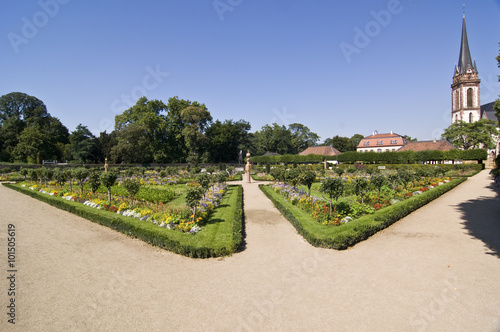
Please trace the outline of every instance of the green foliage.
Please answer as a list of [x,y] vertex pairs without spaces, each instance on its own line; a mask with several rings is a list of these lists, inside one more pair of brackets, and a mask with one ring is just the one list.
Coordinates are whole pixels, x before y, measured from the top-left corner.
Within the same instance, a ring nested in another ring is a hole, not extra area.
[[371,186],[375,189],[380,193],[382,186],[387,183],[387,178],[383,175],[377,174],[370,177],[370,182]]
[[492,136],[498,136],[498,131],[496,127],[497,121],[482,119],[475,122],[469,123],[462,121],[456,121],[443,131],[442,138],[447,140],[456,146],[465,150],[472,149],[476,149],[484,146],[489,149],[495,148],[495,143]]
[[291,168],[291,169],[285,172],[285,181],[294,187],[296,187],[298,183],[299,183],[301,179],[301,175],[302,171],[298,168]]
[[93,135],[87,127],[79,124],[74,131],[70,134],[69,138],[70,144],[70,152],[73,160],[80,164],[95,163],[99,161],[102,157],[100,154],[99,146],[99,142],[97,138]]
[[73,179],[74,177],[78,182],[80,186],[81,190],[81,193],[83,193],[84,187],[85,182],[90,172],[87,168],[83,167],[79,167],[77,168],[72,170]]
[[208,189],[212,183],[212,178],[209,174],[205,173],[199,173],[196,177],[196,182],[200,184],[204,191],[208,190]]
[[320,191],[328,195],[330,199],[330,206],[329,213],[331,217],[332,209],[332,201],[334,200],[336,201],[343,194],[344,190],[344,185],[343,180],[339,178],[327,177],[321,183],[320,187]]
[[128,179],[124,179],[122,184],[123,186],[131,197],[135,197],[136,195],[139,191],[141,187],[141,183],[139,179],[135,178],[126,178]]
[[250,123],[243,120],[233,122],[233,120],[227,120],[223,122],[216,120],[207,129],[205,133],[209,143],[207,148],[210,162],[234,162],[238,161],[239,151],[248,149],[250,137],[249,131],[251,127]]
[[[91,171],[88,176],[88,183],[94,195],[96,192],[99,188],[101,184],[100,175],[100,173],[94,170],[95,171]],[[60,172],[63,174],[65,173]],[[61,182],[64,183],[64,181]]]
[[215,174],[214,179],[216,183],[225,183],[227,181],[228,175],[226,171],[220,171],[219,173]]
[[354,190],[356,195],[361,197],[362,199],[362,203],[364,203],[364,196],[368,190],[369,184],[368,180],[366,178],[362,177],[357,177],[354,181]]
[[106,187],[108,192],[108,201],[111,202],[111,187],[115,184],[118,177],[117,173],[116,173],[112,171],[108,171],[110,172],[105,172],[101,174],[100,178],[102,185]]
[[309,169],[304,169],[306,170],[302,170],[299,176],[299,182],[304,185],[308,188],[308,196],[310,196],[311,190],[312,185],[316,179],[316,173],[313,171]]

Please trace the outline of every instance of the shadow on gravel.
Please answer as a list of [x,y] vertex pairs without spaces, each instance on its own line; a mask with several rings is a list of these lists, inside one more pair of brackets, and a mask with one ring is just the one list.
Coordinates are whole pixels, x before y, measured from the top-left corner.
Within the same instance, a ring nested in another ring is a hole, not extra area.
[[482,241],[489,250],[488,254],[500,257],[500,187],[496,187],[492,184],[488,187],[497,193],[494,198],[488,197],[481,197],[477,199],[467,201],[458,205],[459,210],[463,213],[463,224],[470,235]]

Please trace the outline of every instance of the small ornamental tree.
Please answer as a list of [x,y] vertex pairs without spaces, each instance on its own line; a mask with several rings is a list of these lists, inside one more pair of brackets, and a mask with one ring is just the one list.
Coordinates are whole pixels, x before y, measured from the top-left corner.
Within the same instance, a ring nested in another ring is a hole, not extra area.
[[282,182],[283,180],[284,172],[285,171],[278,167],[274,167],[276,168],[271,169],[269,174],[278,182]]
[[343,168],[337,167],[334,170],[334,171],[340,178],[344,172],[345,172]]
[[316,178],[316,174],[314,171],[310,170],[304,170],[300,175],[300,183],[308,187],[308,196],[310,196],[312,184],[313,184]]
[[43,181],[45,185],[47,180],[47,179],[49,175],[48,173],[48,169],[44,167],[42,167],[37,169],[37,174],[40,181],[40,184],[41,186]]
[[105,186],[107,188],[108,194],[108,201],[111,202],[111,187],[115,184],[118,177],[117,173],[110,171],[111,172],[103,173],[100,175],[100,179],[104,187]]
[[364,196],[368,189],[368,184],[369,184],[367,179],[363,177],[359,177],[354,180],[354,185],[355,193],[356,195],[361,197],[361,201],[363,205],[364,203]]
[[298,183],[300,182],[301,173],[302,173],[301,169],[297,168],[292,168],[286,172],[286,179],[289,184],[293,186],[292,187],[296,188]]
[[77,180],[79,184],[81,189],[81,193],[83,193],[83,188],[87,178],[88,177],[90,172],[89,171],[87,168],[82,167],[78,167],[72,171],[73,175],[73,177]]
[[378,190],[379,196],[382,187],[386,182],[387,180],[385,176],[384,175],[376,174],[377,175],[372,175],[370,179],[370,182],[374,189]]
[[39,178],[38,177],[37,170],[35,169],[29,169],[28,172],[28,178],[30,178],[30,180],[35,181]]
[[59,185],[61,188],[68,179],[68,172],[61,170],[63,169],[57,168],[54,171],[54,178],[57,184],[59,184]]
[[228,175],[227,172],[223,171],[221,171],[215,175],[215,181],[218,183],[225,183],[227,180]]
[[135,197],[135,195],[139,192],[141,184],[139,179],[135,178],[128,178],[123,181],[123,185],[131,197]]
[[331,217],[332,209],[332,201],[337,199],[342,196],[344,189],[344,185],[342,179],[338,178],[328,177],[321,182],[320,191],[328,195],[330,199],[329,204],[329,214]]
[[28,170],[27,168],[21,168],[20,170],[20,174],[24,177],[24,181],[26,181],[27,180]]
[[88,182],[90,187],[93,194],[95,194],[101,184],[100,175],[97,171],[91,171],[88,177]]
[[195,220],[196,210],[200,200],[201,200],[205,192],[202,186],[197,184],[189,186],[185,197],[187,206],[191,208],[192,212],[193,220],[192,218],[193,223]]
[[70,186],[70,190],[71,192],[73,191],[72,188],[74,176],[73,175],[73,171],[69,169],[62,171],[64,172],[64,176],[66,180],[67,181],[68,181]]
[[196,178],[196,182],[200,184],[204,191],[208,190],[212,182],[212,178],[209,174],[205,173],[199,173]]

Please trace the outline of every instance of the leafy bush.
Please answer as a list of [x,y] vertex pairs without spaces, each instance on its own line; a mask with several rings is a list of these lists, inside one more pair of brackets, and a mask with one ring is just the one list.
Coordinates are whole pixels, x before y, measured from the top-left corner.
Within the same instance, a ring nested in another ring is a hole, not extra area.
[[139,179],[133,178],[128,178],[123,181],[123,186],[131,197],[135,197],[138,192],[139,192],[141,185],[141,183]]

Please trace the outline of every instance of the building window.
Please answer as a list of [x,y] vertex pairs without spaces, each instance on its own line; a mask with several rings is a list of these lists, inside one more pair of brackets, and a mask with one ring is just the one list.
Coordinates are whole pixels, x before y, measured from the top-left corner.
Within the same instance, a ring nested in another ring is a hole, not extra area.
[[469,123],[472,123],[473,121],[473,113],[471,113],[473,112],[469,113]]
[[397,144],[397,140],[391,140],[391,144]]
[[386,149],[386,152],[389,152],[389,149]]
[[397,149],[392,149],[392,152],[395,152],[396,150]]
[[363,144],[363,146],[369,146],[370,145],[370,141],[365,141]]
[[467,91],[467,107],[473,107],[473,90],[472,88],[468,88]]
[[379,153],[382,152],[382,149],[377,149],[378,154]]
[[383,145],[383,141],[377,141],[377,143],[375,144],[379,145]]

